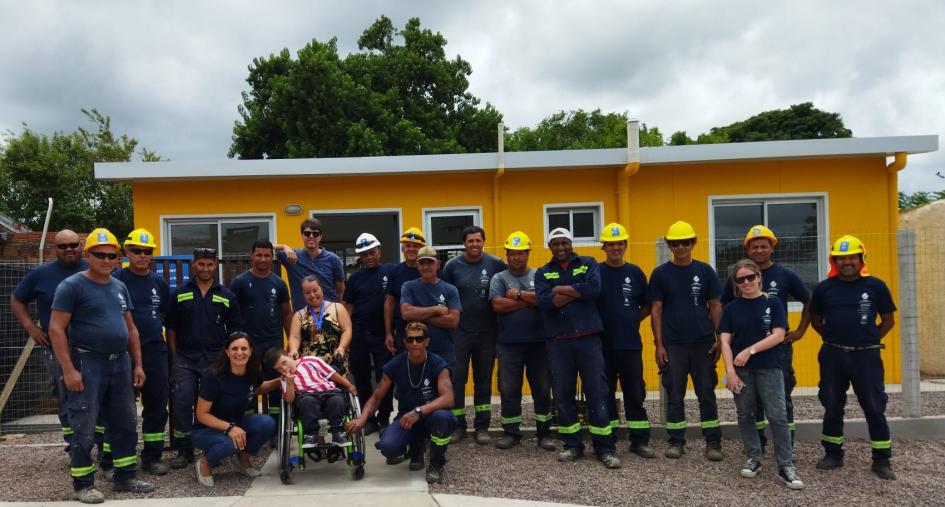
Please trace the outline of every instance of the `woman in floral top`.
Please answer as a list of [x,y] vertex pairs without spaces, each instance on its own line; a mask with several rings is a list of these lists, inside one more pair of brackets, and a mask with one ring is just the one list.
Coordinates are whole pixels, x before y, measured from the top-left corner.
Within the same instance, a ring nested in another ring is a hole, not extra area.
[[302,292],[307,305],[294,314],[290,328],[288,352],[293,359],[302,356],[317,356],[330,364],[333,358],[340,355],[343,359],[343,368],[348,369],[348,352],[352,336],[352,326],[350,317],[344,306],[338,303],[324,301],[321,287],[316,277],[311,275],[302,280]]

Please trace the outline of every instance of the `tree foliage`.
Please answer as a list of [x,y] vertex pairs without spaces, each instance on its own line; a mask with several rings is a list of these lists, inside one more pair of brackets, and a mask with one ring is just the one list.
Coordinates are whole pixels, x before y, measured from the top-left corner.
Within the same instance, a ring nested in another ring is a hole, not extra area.
[[[512,132],[506,141],[506,151],[526,151],[605,148],[619,148],[627,146],[627,113],[602,113],[600,109],[589,112],[580,109],[572,111],[560,111],[542,120],[535,128],[523,127]],[[663,146],[663,138],[658,128],[648,128],[644,123],[640,129],[640,146]]]
[[898,208],[901,210],[918,207],[938,200],[945,199],[945,190],[940,190],[938,191],[919,191],[909,194],[901,192],[898,193]]
[[[133,209],[131,188],[127,184],[96,180],[94,174],[94,162],[121,162],[131,160],[138,145],[138,141],[125,135],[117,136],[110,130],[110,118],[93,109],[81,111],[94,126],[92,130],[80,128],[70,134],[56,132],[51,136],[35,132],[26,126],[19,135],[9,132],[0,156],[0,210],[34,230],[41,230],[44,224],[48,196],[54,199],[54,207],[50,222],[50,230],[69,228],[84,233],[96,227],[107,227],[119,237],[133,229]],[[160,160],[159,155],[143,148],[139,154],[140,159],[146,161]]]
[[495,151],[497,147],[497,127],[502,115],[490,105],[479,106],[480,101],[468,91],[471,65],[459,56],[449,60],[445,53],[446,39],[441,33],[421,28],[419,18],[411,18],[402,30],[397,30],[389,18],[382,16],[363,32],[358,41],[359,51],[340,58],[335,37],[324,43],[314,39],[298,52],[294,59],[286,48],[278,54],[254,59],[247,80],[251,90],[242,94],[243,102],[239,109],[240,119],[235,123],[229,156],[243,159],[359,156],[452,153]]
[[688,137],[685,131],[678,131],[671,134],[669,145],[704,144],[807,139],[840,138],[852,138],[852,130],[845,128],[840,113],[831,113],[815,108],[812,102],[805,102],[791,106],[787,109],[778,109],[762,112],[745,120],[721,127],[714,127],[707,133],[701,134],[694,140]]

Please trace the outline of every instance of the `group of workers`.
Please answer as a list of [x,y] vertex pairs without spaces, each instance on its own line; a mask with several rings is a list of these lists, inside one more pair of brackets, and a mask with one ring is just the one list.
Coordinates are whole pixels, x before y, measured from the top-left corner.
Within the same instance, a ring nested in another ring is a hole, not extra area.
[[[113,491],[150,492],[155,486],[138,478],[135,390],[140,390],[142,409],[141,470],[157,476],[193,463],[200,483],[212,486],[211,468],[231,455],[244,475],[259,475],[248,458],[274,436],[280,396],[269,396],[268,415],[245,413],[259,394],[281,390],[285,399],[310,406],[306,421],[328,416],[334,443],[348,445],[337,421],[338,407],[325,392],[343,388],[360,396],[363,414],[345,425],[345,432],[381,433],[377,446],[391,465],[409,459],[410,470],[423,470],[425,449],[429,446],[428,482],[442,481],[447,445],[467,437],[466,384],[472,365],[474,440],[506,450],[521,443],[523,376],[530,386],[538,447],[558,452],[558,461],[577,461],[584,453],[576,394],[580,385],[586,404],[586,422],[595,455],[608,468],[617,468],[616,431],[621,425],[615,394],[620,381],[630,453],[653,459],[643,369],[641,322],[650,317],[658,368],[668,396],[666,458],[678,459],[685,453],[685,391],[691,378],[697,397],[707,460],[722,461],[721,432],[715,393],[717,360],[724,358],[726,386],[733,391],[747,459],[739,474],[754,478],[762,467],[765,421],[770,425],[779,477],[792,489],[804,488],[793,463],[792,345],[811,325],[821,336],[819,398],[825,409],[822,439],[825,454],[816,468],[833,469],[843,465],[843,418],[847,388],[852,384],[869,426],[875,475],[893,480],[880,340],[892,329],[896,309],[886,284],[866,272],[864,244],[851,235],[838,238],[830,252],[830,274],[810,292],[797,274],[772,260],[778,237],[764,225],[751,226],[743,242],[748,259],[737,262],[725,284],[710,265],[692,258],[697,233],[685,221],[672,224],[664,237],[672,258],[647,275],[626,259],[628,232],[620,223],[607,224],[599,237],[605,261],[575,254],[571,232],[559,227],[547,234],[551,259],[537,270],[528,265],[533,242],[523,231],[512,232],[504,242],[505,260],[484,252],[485,230],[475,225],[462,230],[464,252],[445,263],[418,228],[410,227],[399,237],[403,263],[381,264],[381,243],[371,233],[360,234],[355,245],[361,268],[346,279],[340,257],[320,246],[324,228],[316,218],[301,223],[302,249],[258,241],[251,248],[251,268],[224,287],[216,278],[219,260],[213,247],[194,250],[190,279],[174,291],[150,268],[157,244],[148,230],[135,229],[121,245],[110,231],[96,228],[83,243],[68,229],[55,235],[56,259],[27,273],[10,300],[14,313],[42,351],[59,408],[76,499],[89,504],[105,501],[94,485],[93,447]],[[490,437],[492,380],[497,357],[503,435]],[[166,464],[161,460],[171,399],[175,456]],[[789,296],[803,305],[799,326],[791,331],[787,319]],[[335,361],[352,372],[353,385],[334,371]],[[272,269],[276,258],[288,272],[288,286]],[[27,305],[37,302],[39,324],[32,319]],[[557,440],[550,428],[556,410]],[[194,446],[204,451],[195,461]],[[120,269],[122,252],[129,262]]]

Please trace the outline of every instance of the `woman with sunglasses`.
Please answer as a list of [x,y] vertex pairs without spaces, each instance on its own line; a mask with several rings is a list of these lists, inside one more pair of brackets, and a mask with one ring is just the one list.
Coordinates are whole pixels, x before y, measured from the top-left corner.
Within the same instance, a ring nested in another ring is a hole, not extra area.
[[350,316],[342,304],[326,301],[319,279],[314,275],[309,275],[302,280],[302,292],[306,302],[305,306],[294,314],[291,323],[288,344],[289,355],[294,359],[303,356],[317,356],[323,359],[326,363],[333,364],[333,360],[340,357],[341,365],[345,373],[348,368],[347,354],[352,338],[352,326]]
[[779,357],[776,347],[783,342],[787,326],[786,314],[779,300],[761,291],[761,270],[753,261],[745,259],[735,263],[733,282],[737,298],[725,306],[719,328],[726,371],[726,387],[734,393],[739,428],[748,459],[739,472],[742,477],[751,478],[756,477],[762,466],[762,451],[755,421],[758,399],[762,404],[772,432],[776,462],[779,468],[779,476],[790,489],[801,489],[805,486],[798,476],[794,466],[791,438],[787,422],[783,376]]

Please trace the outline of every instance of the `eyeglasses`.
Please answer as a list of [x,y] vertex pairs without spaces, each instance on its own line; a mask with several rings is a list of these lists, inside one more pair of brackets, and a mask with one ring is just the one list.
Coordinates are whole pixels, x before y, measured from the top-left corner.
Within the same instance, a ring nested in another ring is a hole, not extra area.
[[670,248],[687,247],[691,245],[692,245],[692,240],[678,240],[674,241],[667,241],[667,243]]
[[153,249],[132,248],[128,248],[128,251],[136,255],[146,255],[148,256],[153,255]]
[[323,234],[322,233],[321,231],[317,231],[305,230],[306,231],[302,231],[303,236],[306,237],[319,237]]
[[405,343],[421,343],[427,339],[428,337],[424,335],[416,336],[409,336],[409,335],[404,338]]
[[68,243],[58,244],[54,245],[60,250],[75,249],[79,247],[81,243],[77,242],[72,242],[74,243]]
[[751,283],[756,281],[758,275],[753,273],[754,274],[747,275],[740,277],[734,277],[735,283],[740,285],[746,283]]
[[196,248],[193,252],[193,256],[195,260],[201,258],[206,258],[217,259],[217,250],[213,248]]
[[90,252],[89,252],[94,258],[101,260],[116,260],[120,256],[116,253],[91,252]]

